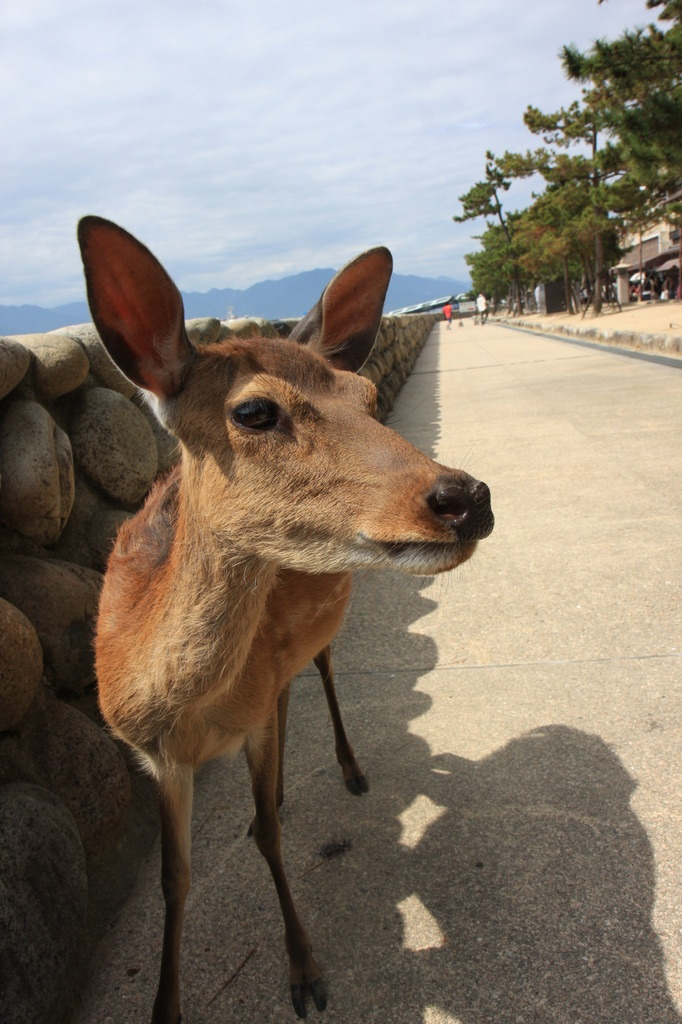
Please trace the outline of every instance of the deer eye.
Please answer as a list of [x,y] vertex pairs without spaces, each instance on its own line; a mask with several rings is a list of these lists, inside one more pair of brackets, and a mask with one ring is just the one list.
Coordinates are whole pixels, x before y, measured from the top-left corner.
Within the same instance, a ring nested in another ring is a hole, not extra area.
[[257,431],[268,431],[276,428],[280,419],[280,408],[270,400],[257,398],[245,401],[236,406],[232,411],[231,418],[235,425],[246,430]]

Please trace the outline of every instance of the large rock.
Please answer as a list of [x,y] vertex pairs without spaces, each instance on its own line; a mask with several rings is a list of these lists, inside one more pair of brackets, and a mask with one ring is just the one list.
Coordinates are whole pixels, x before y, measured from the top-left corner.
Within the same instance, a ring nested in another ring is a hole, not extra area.
[[72,985],[84,939],[87,907],[87,879],[84,853],[75,821],[65,806],[49,792],[33,785],[18,783],[0,788],[0,987],[2,1024],[51,1024],[60,1019]]
[[13,554],[0,557],[0,596],[14,605],[33,623],[43,648],[45,674],[57,691],[72,695],[80,695],[94,680],[94,662],[92,642],[102,576],[96,571],[54,559],[46,560],[24,555]]
[[223,326],[220,320],[215,318],[194,318],[186,321],[185,326],[189,339],[194,346],[198,344],[205,345],[212,344],[220,340],[223,335]]
[[33,334],[21,336],[21,343],[33,353],[33,380],[38,393],[46,399],[54,399],[75,390],[86,380],[89,372],[89,361],[85,352],[77,342],[65,335],[45,334]]
[[54,336],[61,335],[67,335],[82,346],[89,361],[91,372],[99,383],[120,393],[127,397],[131,397],[139,389],[119,369],[109,355],[98,334],[92,322],[60,329],[50,333]]
[[259,317],[255,317],[245,318],[245,317],[227,320],[225,324],[231,334],[241,338],[248,338],[260,336],[271,338],[276,338],[278,335],[271,322]]
[[43,663],[42,648],[34,627],[22,612],[7,601],[0,599],[0,733],[13,729],[19,724],[32,702],[42,674]]
[[86,535],[91,554],[93,567],[104,573],[120,527],[127,521],[132,518],[132,514],[121,510],[109,509],[96,513],[90,520],[87,527]]
[[[121,525],[132,517],[133,513],[117,508],[112,508],[105,496],[85,479],[82,474],[76,472],[76,494],[71,514],[59,541],[52,549],[56,558],[68,562],[74,562],[80,565],[100,571],[104,571],[117,534]],[[32,554],[29,550],[21,553]]]
[[88,537],[88,529],[91,519],[100,512],[105,511],[111,507],[110,501],[76,469],[75,476],[75,495],[70,517],[59,540],[52,549],[56,558],[62,561],[72,562],[91,568],[98,568]]
[[30,365],[30,354],[26,348],[16,340],[2,337],[0,341],[0,398],[2,398],[15,388],[25,375]]
[[46,786],[62,800],[75,819],[86,853],[93,854],[119,821],[130,800],[130,778],[122,755],[115,743],[106,732],[75,708],[46,692],[26,736],[38,774]]
[[93,388],[83,394],[72,420],[71,439],[75,457],[79,466],[90,480],[112,499],[128,506],[135,506],[145,495],[158,472],[158,452],[155,438],[147,419],[134,404],[117,392],[102,388]]
[[0,493],[0,521],[9,528],[43,545],[54,544],[61,534],[70,513],[74,497],[74,477],[71,447],[68,437],[57,425],[44,407],[37,402],[23,399],[6,401],[0,419],[0,475],[2,482]]
[[180,444],[177,438],[167,430],[161,423],[145,398],[141,396],[135,396],[132,400],[149,424],[156,441],[158,457],[158,473],[165,473],[173,467],[180,459]]

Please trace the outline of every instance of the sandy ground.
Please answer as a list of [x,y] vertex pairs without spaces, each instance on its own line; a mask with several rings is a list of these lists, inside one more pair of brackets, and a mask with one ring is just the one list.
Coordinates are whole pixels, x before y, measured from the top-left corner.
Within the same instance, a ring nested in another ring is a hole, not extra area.
[[[596,317],[591,310],[583,317],[579,315],[571,316],[565,313],[527,315],[521,318],[524,322],[548,324],[553,326],[566,325],[573,327],[596,327],[607,331],[637,331],[648,334],[669,334],[677,336],[682,335],[682,300],[635,303],[622,307],[622,311],[610,306],[605,307],[601,315]],[[512,324],[516,318],[498,318],[500,323],[508,322]]]

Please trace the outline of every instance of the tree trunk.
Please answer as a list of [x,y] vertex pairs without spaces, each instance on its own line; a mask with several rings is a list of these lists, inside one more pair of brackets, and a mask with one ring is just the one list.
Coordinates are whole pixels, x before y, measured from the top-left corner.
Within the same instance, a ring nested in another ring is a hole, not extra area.
[[602,232],[597,232],[595,236],[595,273],[594,296],[593,302],[595,315],[599,315],[602,310],[602,298],[604,278],[603,239]]
[[[595,268],[594,297],[593,302],[595,315],[599,315],[602,310],[602,296],[604,281],[603,231],[597,231],[595,235]],[[595,128],[593,133],[592,144],[592,158],[594,170],[592,175],[593,197],[592,201],[597,223],[602,222],[603,212],[599,203],[599,196],[598,191],[601,179],[596,163],[598,147],[598,134]]]
[[568,262],[564,257],[563,262],[563,275],[565,296],[566,308],[567,312],[571,315],[575,314],[569,270]]
[[520,316],[523,314],[523,310],[521,298],[521,288],[518,274],[518,270],[514,268],[513,284],[514,302],[514,306],[515,314]]

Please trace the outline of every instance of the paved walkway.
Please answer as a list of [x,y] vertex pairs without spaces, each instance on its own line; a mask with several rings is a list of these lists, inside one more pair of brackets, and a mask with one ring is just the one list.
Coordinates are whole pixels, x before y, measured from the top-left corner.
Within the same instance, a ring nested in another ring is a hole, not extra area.
[[[311,672],[297,682],[292,704],[283,823],[289,878],[328,981],[330,1001],[323,1019],[330,1024],[682,1024],[682,924],[680,540],[682,374],[680,370],[490,325],[435,328],[391,418],[395,427],[437,458],[466,469],[490,483],[498,525],[471,563],[451,575],[428,580],[376,574],[359,579],[352,610],[336,649],[339,690],[349,734],[371,782],[370,794],[354,799],[340,783],[321,687]],[[203,773],[195,807],[193,884],[185,931],[184,1024],[281,1022],[295,1019],[289,1003],[279,912],[267,871],[245,833],[252,812],[242,759],[230,766],[214,765]],[[147,1022],[153,1001],[162,919],[156,848],[132,897],[102,945],[76,1024]],[[345,852],[325,860],[317,852],[332,840]]]

